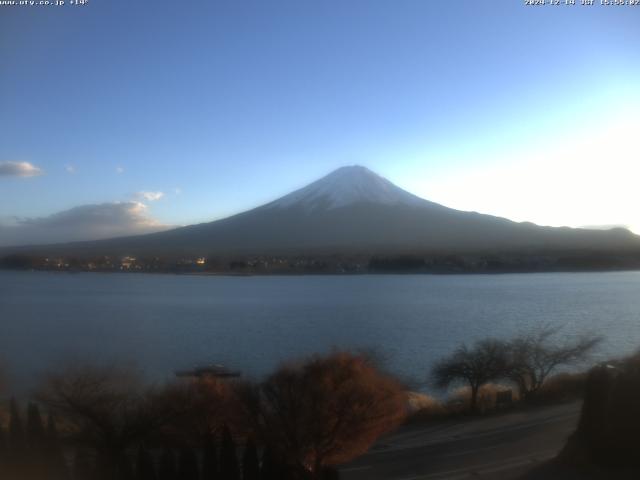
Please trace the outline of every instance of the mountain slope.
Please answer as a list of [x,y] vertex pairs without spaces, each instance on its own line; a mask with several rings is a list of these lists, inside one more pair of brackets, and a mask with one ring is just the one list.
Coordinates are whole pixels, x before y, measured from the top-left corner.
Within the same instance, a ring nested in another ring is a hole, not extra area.
[[518,223],[499,217],[455,210],[420,198],[398,187],[364,167],[353,166],[340,168],[308,186],[258,208],[217,221],[147,235],[29,249],[42,252],[69,251],[78,254],[183,254],[212,255],[234,254],[349,253],[452,252],[473,251],[597,249],[601,251],[640,248],[640,237],[621,229],[606,231],[543,227],[528,223]]

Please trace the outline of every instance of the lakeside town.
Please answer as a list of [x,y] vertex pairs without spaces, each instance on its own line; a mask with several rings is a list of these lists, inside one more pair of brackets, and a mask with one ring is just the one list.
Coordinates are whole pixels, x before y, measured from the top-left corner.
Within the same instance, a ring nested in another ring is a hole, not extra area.
[[640,269],[640,252],[611,253],[590,251],[586,252],[555,252],[498,254],[483,254],[377,255],[355,254],[314,255],[196,256],[157,256],[109,255],[87,257],[71,256],[45,256],[14,254],[0,257],[0,268],[24,270],[73,272],[94,272],[220,274],[255,275],[288,274],[354,274],[377,273],[493,273],[636,270]]

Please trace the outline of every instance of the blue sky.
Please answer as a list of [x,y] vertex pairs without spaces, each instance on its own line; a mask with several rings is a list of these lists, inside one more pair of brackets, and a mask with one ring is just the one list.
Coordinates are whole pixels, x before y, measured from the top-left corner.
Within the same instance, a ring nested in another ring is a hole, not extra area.
[[[638,109],[640,100],[640,7],[524,6],[522,1],[459,1],[389,0],[132,2],[120,0],[90,0],[86,6],[0,6],[0,224],[45,218],[84,205],[116,205],[121,214],[135,216],[131,227],[184,224],[215,219],[264,203],[346,164],[363,164],[417,195],[451,206],[553,225],[625,224],[640,232],[632,181],[640,158]],[[26,161],[41,175],[9,174]]]

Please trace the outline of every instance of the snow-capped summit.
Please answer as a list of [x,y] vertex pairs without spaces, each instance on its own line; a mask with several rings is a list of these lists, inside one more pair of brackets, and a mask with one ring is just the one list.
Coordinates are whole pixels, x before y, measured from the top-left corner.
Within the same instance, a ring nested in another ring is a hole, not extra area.
[[322,178],[267,205],[270,208],[283,208],[300,207],[308,211],[329,210],[356,204],[404,205],[409,206],[424,206],[431,203],[402,189],[363,166],[356,165],[341,167]]

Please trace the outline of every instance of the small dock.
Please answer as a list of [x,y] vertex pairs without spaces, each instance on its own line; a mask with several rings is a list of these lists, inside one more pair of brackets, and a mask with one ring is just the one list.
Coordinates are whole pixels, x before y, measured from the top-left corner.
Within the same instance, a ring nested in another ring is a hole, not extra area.
[[215,378],[236,378],[241,376],[241,372],[236,370],[232,370],[223,365],[215,364],[209,364],[211,365],[197,366],[191,369],[179,370],[175,372],[175,376],[182,378],[194,378],[198,379]]

